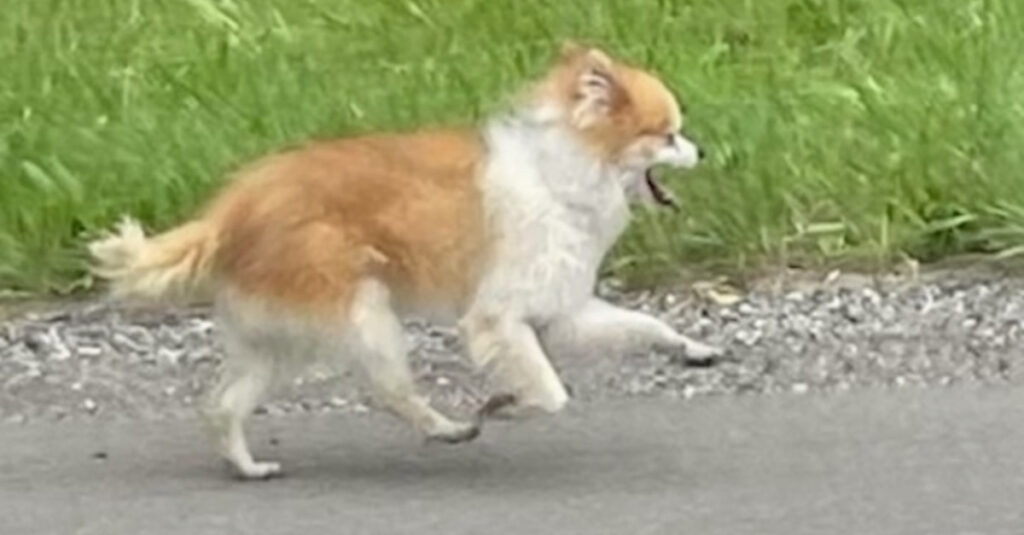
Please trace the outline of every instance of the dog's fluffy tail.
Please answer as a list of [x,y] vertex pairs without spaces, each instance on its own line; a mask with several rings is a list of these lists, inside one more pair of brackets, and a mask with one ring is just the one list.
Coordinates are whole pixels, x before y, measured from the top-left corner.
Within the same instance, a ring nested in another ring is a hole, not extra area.
[[110,280],[111,290],[115,297],[152,299],[181,298],[199,290],[210,275],[218,244],[217,231],[213,224],[204,220],[193,221],[161,234],[147,238],[139,223],[126,217],[112,233],[89,244],[89,250],[95,261],[93,272],[100,277]]

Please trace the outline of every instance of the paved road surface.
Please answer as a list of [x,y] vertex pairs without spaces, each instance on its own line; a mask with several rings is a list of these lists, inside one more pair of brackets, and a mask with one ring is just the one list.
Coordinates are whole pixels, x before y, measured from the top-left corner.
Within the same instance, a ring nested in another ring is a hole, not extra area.
[[899,392],[866,391],[834,396],[714,398],[686,402],[630,401],[578,406],[557,418],[518,424],[493,423],[479,442],[461,447],[425,446],[387,417],[374,415],[255,420],[253,431],[257,453],[283,460],[288,476],[271,482],[241,483],[226,477],[193,423],[74,423],[0,427],[0,534],[328,534],[389,533],[444,534],[819,534],[1023,534],[1024,523],[1024,387],[996,389]]

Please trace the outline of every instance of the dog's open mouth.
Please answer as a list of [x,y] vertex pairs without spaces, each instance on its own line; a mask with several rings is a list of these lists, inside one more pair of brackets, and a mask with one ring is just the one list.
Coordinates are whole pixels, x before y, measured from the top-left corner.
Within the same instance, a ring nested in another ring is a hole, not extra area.
[[645,183],[650,192],[653,199],[660,205],[676,209],[680,208],[673,193],[662,185],[655,177],[653,172],[653,168],[648,168],[644,174]]

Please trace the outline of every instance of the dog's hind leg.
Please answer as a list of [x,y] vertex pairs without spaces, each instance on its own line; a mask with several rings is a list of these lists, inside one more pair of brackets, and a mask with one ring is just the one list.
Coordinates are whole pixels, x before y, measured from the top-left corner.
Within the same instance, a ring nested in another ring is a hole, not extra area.
[[432,408],[426,399],[417,393],[412,374],[407,361],[407,355],[401,323],[391,306],[389,290],[384,284],[372,279],[361,282],[355,294],[349,319],[353,345],[346,349],[354,352],[358,363],[365,374],[376,398],[385,408],[413,426],[429,439],[450,443],[457,443],[471,440],[479,434],[478,424],[453,421]]
[[271,477],[280,473],[281,467],[277,462],[258,462],[253,459],[247,444],[243,427],[244,420],[255,408],[274,380],[274,357],[246,343],[227,326],[225,332],[225,358],[221,379],[212,392],[204,412],[216,446],[219,452],[238,472],[243,477],[249,479],[261,479]]

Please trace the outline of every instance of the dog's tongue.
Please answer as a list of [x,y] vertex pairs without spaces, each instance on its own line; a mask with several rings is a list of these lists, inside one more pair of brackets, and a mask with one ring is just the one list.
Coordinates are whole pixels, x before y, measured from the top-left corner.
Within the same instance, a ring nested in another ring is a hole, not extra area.
[[666,188],[662,186],[654,176],[652,170],[648,169],[645,173],[645,182],[656,202],[663,206],[670,207],[678,210],[679,205],[673,193]]

